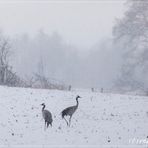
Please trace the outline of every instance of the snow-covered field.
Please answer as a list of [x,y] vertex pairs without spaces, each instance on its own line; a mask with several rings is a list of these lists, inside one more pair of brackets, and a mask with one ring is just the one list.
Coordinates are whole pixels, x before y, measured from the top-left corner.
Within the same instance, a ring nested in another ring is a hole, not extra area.
[[[147,147],[148,145],[144,144],[145,143],[140,144],[136,143],[136,139],[137,140],[148,140],[148,97],[129,96],[125,95],[93,93],[89,91],[76,90],[71,92],[65,91],[32,89],[18,88],[0,87],[0,147],[42,147],[40,148],[49,147],[57,148],[84,147],[90,148],[99,147],[114,147],[118,148],[123,147]],[[76,104],[75,98],[77,94],[82,97],[79,101],[79,105],[78,109],[73,116],[71,124],[71,127],[67,127],[65,121],[61,119],[60,112],[65,108],[72,105]],[[42,106],[40,104],[44,102],[46,104],[46,108],[52,112],[53,116],[53,127],[49,127],[45,132],[44,130],[44,121],[42,118],[41,110]],[[133,139],[135,140],[131,142]]]

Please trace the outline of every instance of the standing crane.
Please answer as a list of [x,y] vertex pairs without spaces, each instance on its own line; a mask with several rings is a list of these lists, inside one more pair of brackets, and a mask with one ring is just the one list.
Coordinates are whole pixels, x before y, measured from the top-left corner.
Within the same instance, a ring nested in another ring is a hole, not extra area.
[[[77,104],[74,106],[69,107],[65,109],[61,112],[62,118],[63,119],[66,121],[68,127],[69,126],[70,126],[72,116],[77,109],[79,104],[78,99],[78,98],[82,98],[78,95],[76,98],[76,100]],[[69,120],[69,124],[68,122],[65,118],[65,116],[70,116]]]
[[51,112],[47,110],[45,110],[45,104],[44,103],[40,104],[43,106],[42,109],[42,115],[45,121],[45,130],[47,126],[48,129],[49,123],[52,127],[52,123],[53,121]]

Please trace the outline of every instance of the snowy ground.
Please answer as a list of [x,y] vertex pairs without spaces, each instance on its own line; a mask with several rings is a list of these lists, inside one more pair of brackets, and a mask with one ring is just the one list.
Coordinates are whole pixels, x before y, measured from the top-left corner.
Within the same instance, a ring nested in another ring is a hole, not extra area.
[[[93,92],[79,90],[70,92],[65,91],[49,90],[27,89],[22,88],[18,88],[0,87],[0,147],[39,147],[43,148],[48,147],[58,148],[83,147],[91,148],[98,147],[114,147],[118,148],[123,147],[144,147],[144,148],[148,147],[148,142],[146,146],[144,143],[140,144],[135,140],[148,140],[148,97],[131,96],[110,94],[92,93]],[[75,98],[77,94],[82,97],[79,101],[79,108],[75,113],[72,119],[71,127],[67,127],[65,121],[61,119],[60,112],[66,107],[76,104]],[[48,129],[44,132],[44,120],[42,119],[41,108],[40,104],[44,102],[46,104],[46,108],[52,112],[54,121],[53,122],[53,127]],[[133,143],[128,140],[132,140],[134,139]]]

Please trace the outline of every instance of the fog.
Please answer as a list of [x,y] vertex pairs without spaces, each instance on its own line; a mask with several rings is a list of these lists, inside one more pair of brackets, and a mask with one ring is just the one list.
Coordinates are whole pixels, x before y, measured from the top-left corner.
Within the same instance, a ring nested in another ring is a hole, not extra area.
[[40,2],[13,2],[1,3],[0,8],[0,26],[3,33],[10,37],[13,51],[13,57],[11,60],[14,70],[23,77],[31,76],[34,73],[38,72],[38,65],[42,62],[44,66],[44,72],[47,77],[63,81],[67,84],[77,87],[96,87],[100,88],[102,87],[109,88],[112,86],[113,82],[118,76],[119,71],[122,61],[120,56],[120,52],[115,50],[112,41],[112,28],[116,22],[116,18],[121,18],[124,13],[124,1],[113,1],[96,1],[66,2],[63,1],[59,2],[46,2],[48,1]]

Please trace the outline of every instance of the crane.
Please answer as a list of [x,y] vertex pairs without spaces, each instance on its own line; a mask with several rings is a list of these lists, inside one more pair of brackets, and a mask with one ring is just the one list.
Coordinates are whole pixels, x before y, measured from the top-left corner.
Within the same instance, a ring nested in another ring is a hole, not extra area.
[[47,110],[45,110],[45,104],[44,103],[40,104],[43,106],[42,109],[42,115],[45,121],[45,130],[47,126],[48,129],[49,123],[52,127],[52,123],[53,121],[51,112]]
[[[75,106],[71,106],[65,109],[61,112],[62,120],[63,118],[66,122],[68,127],[69,125],[70,127],[71,121],[72,116],[77,109],[79,104],[78,99],[78,98],[82,98],[78,95],[76,98],[76,105]],[[65,118],[65,116],[70,116],[69,120],[69,124],[68,122]]]

